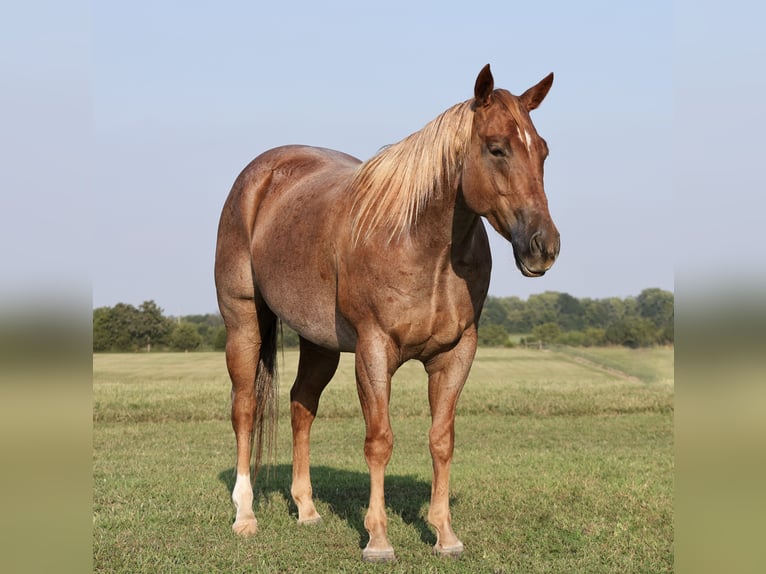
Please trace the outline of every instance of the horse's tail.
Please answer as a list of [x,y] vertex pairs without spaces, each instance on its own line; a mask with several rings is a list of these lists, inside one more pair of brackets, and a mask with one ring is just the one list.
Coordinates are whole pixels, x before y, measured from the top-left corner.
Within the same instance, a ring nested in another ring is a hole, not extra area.
[[254,434],[255,467],[254,474],[258,474],[262,461],[264,441],[269,460],[274,458],[277,432],[278,404],[277,342],[279,320],[275,318],[262,328],[262,337],[254,387],[255,401]]

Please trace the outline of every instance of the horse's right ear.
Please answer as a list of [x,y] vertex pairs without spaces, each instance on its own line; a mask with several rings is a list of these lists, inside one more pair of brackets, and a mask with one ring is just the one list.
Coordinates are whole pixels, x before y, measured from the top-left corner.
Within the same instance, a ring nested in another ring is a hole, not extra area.
[[494,82],[489,63],[482,68],[477,78],[474,89],[475,103],[477,107],[482,106],[486,106],[490,104],[492,99],[492,94],[494,90]]

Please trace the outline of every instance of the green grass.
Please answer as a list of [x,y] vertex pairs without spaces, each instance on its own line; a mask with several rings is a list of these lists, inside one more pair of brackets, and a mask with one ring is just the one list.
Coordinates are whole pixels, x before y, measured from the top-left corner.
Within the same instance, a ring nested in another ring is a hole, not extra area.
[[231,534],[234,440],[229,421],[229,384],[222,353],[94,355],[94,564],[98,572],[668,572],[673,569],[673,350],[597,349],[576,357],[571,350],[480,349],[459,405],[451,487],[453,526],[467,548],[460,560],[441,560],[429,554],[436,538],[425,521],[430,493],[430,459],[427,442],[429,424],[425,374],[419,363],[408,363],[396,374],[392,394],[392,420],[395,436],[394,454],[385,476],[390,536],[398,561],[390,565],[364,565],[359,558],[367,537],[363,525],[369,483],[362,450],[365,431],[353,380],[353,356],[343,356],[337,376],[323,396],[312,436],[312,475],[317,506],[325,521],[318,528],[299,527],[289,494],[291,466],[288,392],[297,363],[297,352],[286,350],[281,362],[280,419],[276,462],[256,484],[256,509],[260,530],[256,538],[240,539]]

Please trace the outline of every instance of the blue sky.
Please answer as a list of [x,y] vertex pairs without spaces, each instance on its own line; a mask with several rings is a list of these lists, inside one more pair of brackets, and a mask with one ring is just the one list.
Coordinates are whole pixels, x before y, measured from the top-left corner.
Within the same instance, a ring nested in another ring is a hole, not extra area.
[[[550,72],[555,72],[554,88],[532,119],[552,150],[546,166],[546,188],[553,216],[562,234],[561,258],[543,279],[526,279],[516,271],[510,246],[491,231],[494,265],[490,294],[522,296],[554,289],[580,297],[636,296],[645,287],[674,288],[674,263],[683,252],[682,268],[704,274],[708,259],[698,246],[710,240],[704,226],[680,221],[689,197],[700,218],[721,216],[714,204],[693,201],[727,185],[726,201],[739,205],[729,165],[760,161],[748,129],[764,118],[757,92],[764,84],[753,67],[763,63],[756,22],[730,5],[723,20],[705,2],[486,2],[470,7],[465,3],[407,1],[294,3],[138,1],[127,3],[96,3],[91,7],[46,5],[43,18],[36,3],[12,8],[3,23],[5,83],[0,99],[6,133],[2,143],[8,167],[0,177],[3,188],[2,243],[7,285],[87,277],[95,306],[153,299],[171,315],[216,311],[212,272],[216,228],[221,206],[236,175],[255,155],[280,144],[301,143],[335,148],[364,159],[418,129],[449,106],[470,97],[477,72],[490,62],[497,85],[518,94]],[[715,113],[717,129],[723,118],[734,119],[708,147],[709,126],[696,121],[718,97],[729,98],[727,109]],[[728,264],[742,256],[724,240],[716,245]],[[763,177],[754,171],[746,184],[763,188]],[[719,46],[732,47],[746,58],[730,59]],[[748,230],[722,232],[745,240]],[[745,221],[756,219],[758,210],[743,211]]]

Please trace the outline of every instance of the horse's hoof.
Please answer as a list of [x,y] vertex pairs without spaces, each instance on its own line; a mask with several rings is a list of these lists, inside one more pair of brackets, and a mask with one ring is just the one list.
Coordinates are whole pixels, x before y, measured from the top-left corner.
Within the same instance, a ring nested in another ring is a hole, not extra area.
[[389,563],[395,561],[395,554],[393,548],[379,550],[379,549],[364,548],[362,556],[362,561],[370,563]]
[[433,550],[433,554],[441,557],[452,558],[458,558],[462,555],[464,548],[462,542],[458,542],[457,544],[450,547],[444,547],[438,544],[434,546]]
[[298,519],[298,524],[304,526],[316,526],[321,525],[323,521],[321,516],[317,516],[312,518],[304,519]]
[[236,535],[247,537],[250,536],[254,536],[257,532],[257,521],[254,517],[249,519],[243,519],[235,521],[232,527],[232,529]]

